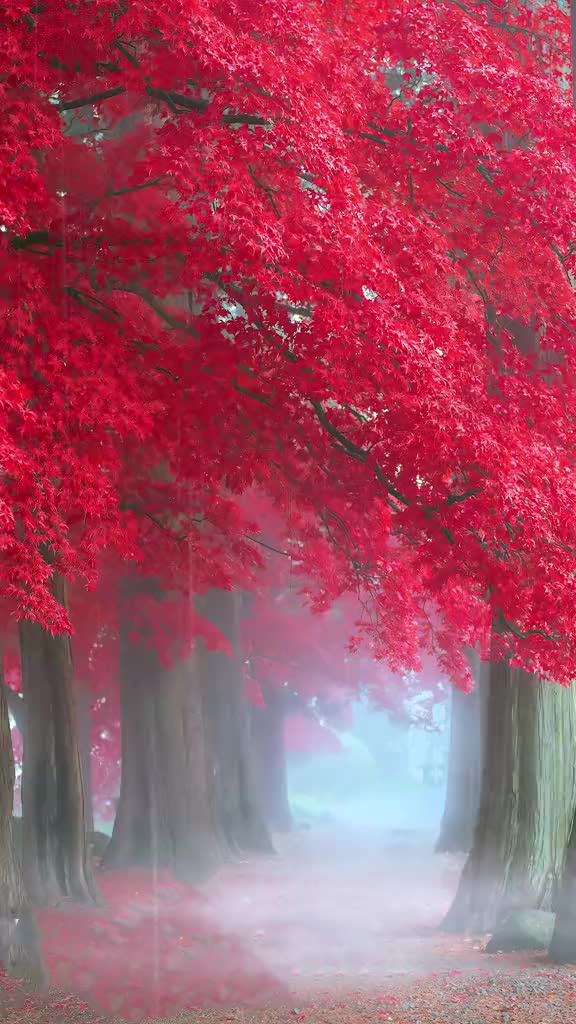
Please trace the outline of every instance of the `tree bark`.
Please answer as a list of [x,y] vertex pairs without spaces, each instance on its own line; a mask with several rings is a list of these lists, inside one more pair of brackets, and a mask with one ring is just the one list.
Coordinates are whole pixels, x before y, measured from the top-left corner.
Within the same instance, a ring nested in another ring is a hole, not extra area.
[[78,736],[84,791],[85,814],[86,828],[89,834],[94,831],[91,754],[91,697],[90,690],[83,682],[77,686],[77,706]]
[[47,986],[47,978],[41,955],[40,938],[25,891],[22,876],[21,856],[13,834],[13,798],[15,778],[14,762],[6,692],[3,675],[2,656],[0,651],[0,907],[0,960],[9,975],[23,979],[31,984],[37,990],[44,990]]
[[218,651],[207,651],[203,643],[199,643],[199,660],[201,675],[203,704],[207,735],[208,774],[210,782],[211,801],[221,840],[227,853],[251,852],[260,853],[273,853],[274,849],[258,801],[250,736],[248,706],[244,694],[243,668],[239,631],[239,594],[232,592],[212,589],[197,599],[198,612],[219,628],[230,644],[231,655]]
[[485,699],[489,666],[481,664],[476,652],[472,652],[471,661],[475,684],[474,690],[467,694],[454,688],[451,697],[451,726],[445,806],[436,851],[440,853],[468,853],[471,848],[477,819],[480,800],[485,722]]
[[[22,787],[23,823],[23,865],[25,886],[34,905],[54,905],[66,899],[93,903],[97,898],[87,846],[83,780],[79,748],[70,638],[64,635],[52,636],[37,623],[26,620],[20,623],[20,639],[24,701],[26,706]],[[65,604],[64,579],[56,573],[53,585],[56,598]]]
[[552,909],[575,804],[575,777],[574,748],[576,737],[576,707],[573,691],[549,683],[501,661],[490,665],[487,705],[487,729],[479,813],[472,846],[453,905],[444,923],[447,930],[483,933],[492,931],[501,915],[513,907]]
[[293,824],[288,795],[284,733],[284,694],[275,686],[261,684],[261,690],[266,706],[252,708],[252,739],[255,756],[257,789],[265,822],[271,830],[281,833],[290,831]]
[[575,811],[566,852],[561,881],[558,887],[556,906],[556,914],[555,927],[549,950],[549,957],[552,962],[559,964],[576,964],[576,811]]
[[[122,612],[120,637],[121,734],[122,750],[121,788],[112,837],[104,858],[104,866],[138,866],[171,871],[176,877],[195,882],[205,880],[218,864],[219,852],[208,796],[202,698],[193,659],[179,662],[169,669],[162,665],[159,654],[144,642],[137,643],[131,636],[133,625],[127,611]],[[154,581],[124,580],[121,587],[123,597],[130,597],[145,587],[154,588]]]
[[4,691],[9,711],[13,718],[17,728],[22,736],[24,732],[25,710],[24,702],[22,696],[14,691],[5,682],[2,686]]

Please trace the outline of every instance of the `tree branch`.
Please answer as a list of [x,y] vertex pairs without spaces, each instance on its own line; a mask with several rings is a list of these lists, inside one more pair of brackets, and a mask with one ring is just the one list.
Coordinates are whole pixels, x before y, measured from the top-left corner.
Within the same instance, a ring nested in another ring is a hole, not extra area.
[[127,89],[123,86],[120,86],[84,97],[74,99],[57,104],[57,109],[61,111],[65,111],[77,109],[86,106],[93,105],[103,100],[125,93]]
[[173,329],[181,330],[189,334],[197,340],[199,336],[198,333],[192,325],[167,311],[159,299],[146,289],[133,284],[124,284],[120,281],[117,285],[118,290],[122,290],[139,296],[167,325]]
[[269,544],[255,537],[249,535],[245,535],[246,539],[274,553],[290,558],[292,557],[289,552],[276,548]]
[[498,625],[505,631],[507,631],[517,638],[523,640],[527,639],[533,636],[539,636],[546,640],[553,641],[563,639],[562,634],[550,634],[538,629],[529,629],[525,631],[520,630],[518,626],[508,621],[504,616],[500,609],[498,612]]

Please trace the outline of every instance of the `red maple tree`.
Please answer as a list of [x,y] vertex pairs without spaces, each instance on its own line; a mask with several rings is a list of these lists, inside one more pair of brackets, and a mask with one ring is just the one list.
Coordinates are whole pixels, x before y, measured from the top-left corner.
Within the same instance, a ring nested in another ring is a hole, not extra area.
[[368,596],[376,615],[366,632],[376,653],[399,665],[416,665],[421,647],[435,646],[455,678],[467,679],[461,644],[485,637],[493,621],[518,659],[561,680],[573,675],[573,357],[574,301],[570,282],[575,119],[561,83],[568,19],[554,6],[496,9],[455,4],[283,3],[263,28],[253,4],[196,2],[150,11],[139,4],[10,6],[0,30],[7,71],[0,85],[5,115],[1,254],[3,377],[3,588],[21,615],[34,615],[50,628],[68,629],[68,619],[49,593],[48,545],[66,575],[94,583],[100,551],[161,565],[168,583],[194,565],[193,589],[233,583],[258,565],[258,523],[246,519],[236,497],[255,483],[271,496],[284,517],[291,504],[290,555],[314,568],[316,600],[326,605],[350,588]]

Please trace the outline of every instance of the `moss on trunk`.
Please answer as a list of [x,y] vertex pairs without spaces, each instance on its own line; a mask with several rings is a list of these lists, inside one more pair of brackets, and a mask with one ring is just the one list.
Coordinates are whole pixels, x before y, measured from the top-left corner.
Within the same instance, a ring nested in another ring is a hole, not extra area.
[[552,907],[571,824],[575,798],[574,747],[576,736],[576,709],[574,693],[515,668],[503,660],[490,665],[487,701],[486,739],[479,814],[473,842],[454,902],[444,924],[446,929],[481,933],[492,931],[501,914],[513,907],[548,909]]

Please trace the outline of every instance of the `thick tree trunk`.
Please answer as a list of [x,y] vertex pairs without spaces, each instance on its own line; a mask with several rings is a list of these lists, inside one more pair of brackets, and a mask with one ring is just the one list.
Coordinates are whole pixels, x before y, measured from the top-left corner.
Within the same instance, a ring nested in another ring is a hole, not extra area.
[[575,809],[566,852],[561,881],[558,887],[555,909],[556,913],[555,928],[549,950],[549,957],[554,963],[561,964],[569,963],[576,964],[576,807]]
[[[170,669],[163,667],[159,654],[143,642],[135,642],[131,637],[133,625],[124,611],[120,639],[121,724],[122,760],[121,788],[112,837],[104,858],[104,866],[139,866],[169,870],[180,878],[196,882],[205,880],[217,865],[219,853],[208,794],[202,699],[193,660],[180,661]],[[134,595],[135,589],[143,589],[153,581],[127,580],[121,585],[125,596]]]
[[261,690],[265,703],[265,707],[253,707],[252,712],[252,740],[255,757],[257,790],[266,825],[274,832],[287,832],[291,830],[293,823],[288,797],[288,793],[284,736],[284,695],[277,687],[261,684]]
[[[83,781],[79,749],[70,639],[63,635],[52,636],[37,623],[22,621],[20,625],[23,694],[26,707],[22,788],[23,822],[23,866],[26,889],[34,905],[54,905],[66,899],[90,903],[97,899],[87,847]],[[54,594],[61,603],[66,602],[63,578],[56,574],[54,581]]]
[[[21,853],[17,846],[13,832],[13,795],[15,778],[13,752],[5,687],[0,684],[0,960],[8,974],[30,982],[35,989],[42,990],[47,986],[47,978],[41,956],[40,938],[24,888],[22,876]],[[0,651],[0,681],[3,685],[2,655]]]
[[571,825],[575,798],[574,746],[576,739],[576,706],[573,692],[509,666],[505,660],[490,665],[487,705],[487,723],[480,807],[473,845],[463,872],[455,900],[444,924],[445,929],[481,933],[492,931],[501,914],[514,907],[551,909]]
[[485,721],[485,699],[489,666],[481,664],[474,651],[471,657],[475,682],[474,690],[468,694],[456,689],[452,690],[451,705],[451,728],[445,806],[436,851],[440,853],[468,853],[471,848],[477,819],[480,800]]
[[250,736],[248,705],[244,695],[243,668],[239,635],[239,594],[213,589],[196,599],[198,610],[207,619],[219,628],[230,644],[231,655],[216,651],[208,652],[200,642],[199,661],[201,673],[203,703],[207,734],[207,753],[212,805],[222,841],[228,853],[240,852],[273,853],[273,846],[258,801]]

